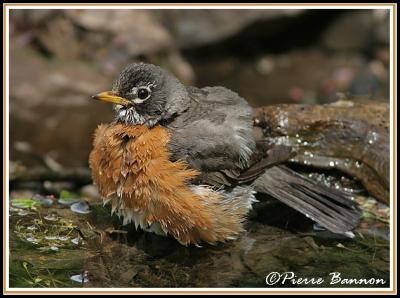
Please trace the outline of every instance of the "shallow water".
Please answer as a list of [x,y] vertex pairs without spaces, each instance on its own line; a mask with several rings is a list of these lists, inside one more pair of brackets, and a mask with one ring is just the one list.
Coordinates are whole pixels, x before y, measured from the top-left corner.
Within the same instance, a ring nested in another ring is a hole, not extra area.
[[[68,204],[53,203],[49,208],[41,205],[27,206],[13,203],[10,210],[10,251],[10,287],[261,287],[358,287],[389,287],[389,250],[387,220],[366,210],[388,211],[379,207],[376,201],[359,196],[360,203],[366,207],[365,216],[353,239],[314,228],[312,222],[300,214],[275,201],[269,200],[259,203],[249,217],[245,232],[235,241],[212,246],[206,244],[200,248],[193,246],[185,247],[178,244],[174,239],[162,237],[140,231],[135,231],[133,226],[122,226],[119,218],[110,216],[110,209],[93,201],[89,202],[91,213],[83,214],[72,212]],[[339,272],[342,279],[383,279],[386,284],[365,285],[330,283],[333,272]],[[293,272],[296,278],[288,279],[283,283],[283,277],[279,280],[271,272]],[[305,279],[320,278],[324,279],[322,284],[307,285]],[[277,282],[266,284],[266,275]],[[292,284],[293,280],[300,284]]]

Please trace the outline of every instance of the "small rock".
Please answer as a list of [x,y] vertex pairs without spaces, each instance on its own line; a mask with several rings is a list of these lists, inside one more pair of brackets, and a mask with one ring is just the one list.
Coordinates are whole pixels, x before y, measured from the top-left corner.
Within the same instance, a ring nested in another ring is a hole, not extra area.
[[21,216],[25,216],[29,214],[30,213],[24,210],[20,210],[22,211],[18,212],[18,215]]
[[38,240],[32,236],[28,236],[30,237],[26,238],[27,241],[33,243],[34,244],[38,244]]
[[72,204],[70,208],[71,210],[71,211],[82,214],[86,214],[90,213],[89,206],[85,201],[83,201],[76,203]]
[[88,272],[86,271],[82,274],[74,275],[70,277],[70,280],[80,283],[85,283],[89,281],[88,276],[87,278]]
[[46,216],[43,218],[49,221],[57,221],[58,219],[58,217],[57,216],[53,214],[50,214]]
[[45,236],[45,239],[48,240],[55,240],[58,238],[55,236]]
[[9,209],[10,212],[20,212],[21,210],[21,209],[10,206]]
[[81,243],[81,239],[79,237],[75,237],[77,238],[71,239],[71,242],[76,245],[79,245]]

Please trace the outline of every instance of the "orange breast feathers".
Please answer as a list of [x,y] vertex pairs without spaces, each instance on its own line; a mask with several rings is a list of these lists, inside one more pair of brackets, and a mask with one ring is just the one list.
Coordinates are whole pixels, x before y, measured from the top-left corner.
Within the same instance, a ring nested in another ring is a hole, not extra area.
[[151,230],[157,225],[166,234],[170,234],[183,244],[197,244],[202,241],[213,243],[235,238],[242,229],[244,217],[248,210],[248,206],[238,202],[230,196],[224,196],[225,192],[218,192],[206,186],[191,185],[190,181],[199,174],[182,161],[170,162],[170,154],[166,146],[170,138],[167,130],[160,126],[150,128],[140,125],[136,126],[123,124],[99,125],[95,133],[94,147],[90,155],[89,162],[94,182],[99,189],[105,203],[111,203],[112,211],[124,217],[124,224],[133,221],[143,228]]

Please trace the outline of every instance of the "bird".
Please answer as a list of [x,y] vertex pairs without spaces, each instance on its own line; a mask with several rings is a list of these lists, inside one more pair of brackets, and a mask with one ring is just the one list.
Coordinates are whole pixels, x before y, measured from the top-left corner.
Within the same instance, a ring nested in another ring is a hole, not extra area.
[[170,235],[183,245],[200,245],[204,243],[214,244],[237,239],[243,231],[248,213],[258,201],[258,194],[267,194],[300,212],[334,233],[347,234],[359,223],[360,209],[348,194],[324,186],[287,166],[286,162],[294,153],[279,144],[265,148],[264,133],[258,129],[254,109],[237,93],[224,87],[208,87],[200,88],[184,85],[170,72],[156,65],[144,63],[133,63],[124,68],[116,78],[110,91],[100,92],[91,98],[113,104],[115,119],[110,123],[99,125],[95,131],[89,160],[93,181],[98,188],[104,204],[111,204],[111,212],[123,218],[123,225],[133,223],[138,228],[164,236]]

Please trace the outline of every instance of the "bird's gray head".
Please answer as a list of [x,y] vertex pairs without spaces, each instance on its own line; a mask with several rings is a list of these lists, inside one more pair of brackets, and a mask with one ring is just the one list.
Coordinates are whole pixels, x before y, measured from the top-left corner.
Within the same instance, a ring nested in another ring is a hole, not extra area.
[[118,76],[113,85],[112,91],[103,92],[96,95],[93,98],[115,104],[114,109],[116,113],[116,121],[123,122],[129,124],[145,124],[151,127],[161,121],[167,121],[186,110],[189,104],[189,97],[186,88],[175,76],[159,67],[151,64],[138,63],[127,66]]

